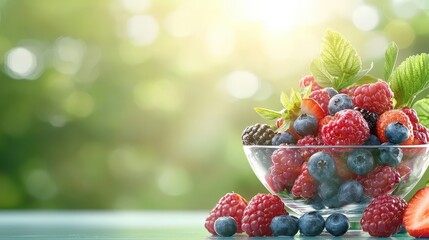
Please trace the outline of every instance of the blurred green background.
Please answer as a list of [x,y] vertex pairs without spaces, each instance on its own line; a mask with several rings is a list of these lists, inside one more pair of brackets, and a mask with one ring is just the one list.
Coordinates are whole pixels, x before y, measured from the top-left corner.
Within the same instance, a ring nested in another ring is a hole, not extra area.
[[362,58],[364,67],[375,64],[371,74],[382,77],[384,50],[390,41],[396,41],[400,49],[399,61],[410,55],[429,51],[429,0],[358,1],[207,0],[67,0],[0,0],[0,154],[0,209],[210,209],[225,192],[236,191],[248,199],[259,192],[266,192],[251,170],[241,148],[241,132],[246,126],[262,121],[253,111],[254,106],[280,108],[278,97],[281,91],[297,88],[299,78],[308,74],[311,60],[318,55],[325,30],[330,28],[340,32],[353,44]]

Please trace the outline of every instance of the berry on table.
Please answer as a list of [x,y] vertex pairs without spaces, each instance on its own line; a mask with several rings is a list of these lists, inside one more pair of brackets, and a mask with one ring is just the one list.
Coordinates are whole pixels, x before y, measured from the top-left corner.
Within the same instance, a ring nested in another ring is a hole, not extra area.
[[402,124],[407,128],[409,132],[409,136],[407,140],[401,144],[405,145],[409,145],[413,144],[414,139],[414,135],[412,131],[413,127],[410,120],[406,114],[402,111],[397,109],[393,110],[387,111],[380,115],[378,120],[377,123],[376,129],[377,131],[377,135],[381,142],[389,142],[389,140],[386,136],[386,129],[389,124],[394,122],[398,122]]
[[314,211],[306,213],[299,218],[299,232],[305,236],[316,236],[321,234],[325,226],[325,221],[323,217],[318,213]]
[[226,217],[221,217],[216,220],[214,226],[215,231],[217,234],[218,235],[224,237],[229,237],[235,234],[237,231],[238,226],[237,223],[234,218],[228,216]]
[[429,238],[429,224],[428,220],[429,210],[429,187],[427,187],[419,190],[415,193],[413,197],[409,200],[408,205],[405,210],[403,221],[406,229],[408,233],[412,236],[416,238]]
[[318,121],[314,116],[307,114],[301,114],[294,122],[293,127],[297,133],[301,136],[311,135],[315,135],[317,133],[318,127]]
[[400,144],[407,140],[408,139],[410,134],[410,130],[401,123],[399,122],[392,122],[387,125],[385,131],[385,136],[389,141],[390,142],[396,144]]
[[270,224],[270,228],[274,236],[295,236],[299,229],[298,226],[299,219],[297,217],[289,215],[283,215],[281,216],[277,216],[273,218]]
[[386,111],[393,109],[393,93],[389,86],[386,82],[382,81],[377,81],[379,82],[366,84],[360,86],[356,88],[353,94],[353,102],[355,106],[360,108],[365,109],[376,114],[381,114]]
[[350,226],[349,221],[349,219],[344,214],[338,213],[333,213],[326,219],[325,226],[326,229],[331,235],[336,236],[341,236],[345,234],[348,230]]
[[348,109],[337,112],[334,119],[324,126],[322,127],[321,131],[322,139],[326,145],[361,145],[368,139],[370,135],[370,131],[367,123],[360,112],[351,109]]
[[245,128],[242,134],[242,141],[243,145],[272,145],[272,138],[274,137],[275,133],[273,129],[269,126],[266,124],[262,124],[259,123],[252,125]]
[[329,154],[324,152],[317,152],[310,157],[307,167],[310,174],[314,179],[320,182],[326,181],[331,179],[336,176],[336,172],[335,161],[333,157]]
[[328,106],[328,110],[330,115],[333,115],[342,110],[347,109],[353,109],[353,102],[351,98],[346,94],[337,94],[330,99]]
[[284,215],[288,215],[283,202],[278,196],[269,194],[257,194],[250,200],[248,205],[245,209],[243,214],[242,225],[242,229],[250,236],[271,236],[272,234],[270,227],[271,222],[274,217]]
[[385,147],[381,147],[380,150],[380,158],[379,160],[381,164],[383,164],[395,167],[398,166],[401,161],[403,156],[403,152],[400,148],[396,147],[392,147],[395,145],[389,142],[384,142],[386,143],[381,144],[381,146],[387,146]]
[[205,221],[205,227],[211,234],[216,234],[214,227],[215,221],[220,217],[228,216],[232,217],[236,221],[238,225],[237,232],[239,233],[243,232],[241,225],[244,210],[247,205],[247,201],[243,197],[236,193],[228,193],[222,197],[211,211]]
[[396,169],[392,167],[384,165],[381,165],[376,167],[373,171],[365,175],[359,175],[356,180],[361,184],[364,189],[365,194],[370,197],[374,198],[381,195],[390,193],[394,190],[393,188],[400,180],[400,176]]
[[389,237],[396,233],[400,230],[403,220],[404,213],[408,203],[404,200],[396,196],[386,195],[380,195],[373,200],[364,211],[362,218],[360,222],[363,231],[368,232],[371,236],[378,237]]
[[363,175],[368,173],[373,169],[374,165],[374,159],[372,154],[370,151],[363,149],[359,149],[350,153],[347,157],[347,163],[348,169],[349,169],[354,173],[358,175]]

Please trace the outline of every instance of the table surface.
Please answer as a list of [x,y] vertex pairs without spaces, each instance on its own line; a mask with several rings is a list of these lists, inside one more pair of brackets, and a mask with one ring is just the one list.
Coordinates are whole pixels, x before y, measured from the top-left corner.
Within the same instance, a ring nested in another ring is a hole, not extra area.
[[[188,212],[184,211],[51,211],[0,211],[0,239],[111,239],[212,239],[221,239],[221,237],[212,236],[204,228],[204,220],[209,211]],[[369,238],[369,235],[356,231],[351,231],[341,238],[354,239],[364,239]],[[320,237],[305,237],[297,235],[295,239],[340,239],[333,237],[327,233],[323,233]],[[238,234],[233,237],[226,239],[251,239],[243,234]],[[396,239],[407,239],[411,237],[405,235],[399,235],[394,237]],[[291,237],[273,238],[266,237],[262,239],[279,239]]]

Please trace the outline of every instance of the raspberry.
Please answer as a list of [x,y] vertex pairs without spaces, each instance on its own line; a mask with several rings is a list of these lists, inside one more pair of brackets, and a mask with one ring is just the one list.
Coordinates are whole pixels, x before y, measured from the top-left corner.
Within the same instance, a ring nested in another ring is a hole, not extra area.
[[414,125],[419,123],[419,119],[417,115],[417,112],[413,109],[409,107],[405,107],[401,108],[401,111],[405,113],[408,117],[412,124],[414,127]]
[[292,194],[296,196],[296,197],[300,197],[306,199],[310,199],[314,197],[316,195],[317,191],[317,183],[309,173],[306,164],[303,166],[303,170],[296,180],[292,188]]
[[301,172],[303,160],[298,150],[299,149],[292,149],[280,148],[275,151],[272,155],[273,166],[270,167],[268,171],[270,175],[273,182],[272,185],[274,186],[273,190],[278,190],[277,192],[281,191],[285,189],[290,190]]
[[371,130],[375,129],[378,118],[378,115],[374,113],[367,110],[356,107],[353,109],[359,111],[367,122],[370,129]]
[[346,88],[342,89],[339,93],[343,93],[349,95],[351,97],[353,97],[354,93],[358,86],[352,86],[354,87]]
[[378,237],[388,237],[396,233],[400,230],[404,213],[408,203],[404,200],[396,196],[384,195],[380,195],[371,202],[365,210],[362,218],[360,222],[363,231],[368,232],[371,236]]
[[310,157],[310,156],[319,151],[321,150],[310,147],[312,146],[316,146],[323,145],[323,141],[320,135],[315,136],[309,135],[308,135],[303,138],[299,140],[298,139],[297,145],[300,146],[310,146],[307,148],[301,148],[300,151],[302,158],[307,162]]
[[356,88],[354,92],[353,98],[353,102],[355,106],[360,108],[365,109],[376,114],[381,114],[386,111],[393,109],[393,93],[389,86],[386,82],[382,81],[377,81],[379,82],[373,83],[365,84]]
[[367,196],[374,198],[381,195],[386,194],[390,194],[394,189],[394,185],[399,183],[400,179],[400,175],[395,168],[389,166],[383,165],[379,165],[381,166],[376,167],[373,171],[365,175],[361,175],[357,177],[357,181],[359,181],[363,187]]
[[312,91],[309,97],[316,101],[322,109],[324,111],[325,115],[329,115],[328,107],[330,98],[331,98],[328,92],[323,89],[318,90]]
[[399,164],[396,168],[396,170],[397,170],[399,174],[401,179],[403,179],[403,181],[409,180],[408,179],[409,175],[411,174],[412,170],[406,163],[403,162]]
[[419,123],[418,123],[413,126],[414,144],[427,144],[429,141],[429,130],[424,126]]
[[334,119],[324,126],[322,128],[321,133],[323,141],[326,145],[361,145],[369,138],[370,132],[369,128],[367,123],[360,112],[350,109],[346,109],[340,111],[335,114]]
[[320,132],[323,126],[327,124],[332,120],[334,119],[334,116],[330,115],[327,115],[319,121],[319,127],[318,125],[319,132]]
[[245,209],[243,214],[242,223],[242,229],[250,236],[271,236],[272,234],[270,227],[270,223],[274,217],[284,215],[288,215],[283,202],[278,196],[269,194],[256,194],[250,201],[248,205]]
[[243,145],[272,145],[272,139],[275,135],[275,132],[266,124],[262,124],[258,123],[253,125],[246,127],[242,134],[242,141]]
[[414,139],[413,128],[410,120],[406,114],[403,111],[399,110],[389,110],[391,111],[387,111],[380,115],[376,125],[377,135],[381,142],[386,142],[390,141],[386,138],[386,128],[389,124],[394,122],[398,122],[404,125],[409,131],[409,135],[408,139],[404,142],[403,141],[402,145],[408,145],[413,144]]
[[214,228],[214,224],[216,220],[220,217],[228,216],[233,217],[238,224],[238,228],[237,232],[241,233],[243,231],[241,227],[242,217],[243,217],[243,213],[247,205],[247,201],[237,193],[228,193],[222,197],[218,202],[216,206],[211,210],[209,215],[205,221],[205,228],[212,234],[216,235]]
[[314,77],[311,75],[309,75],[304,77],[299,80],[299,85],[301,89],[310,85],[310,84],[312,85],[312,89],[310,90],[314,91],[322,89],[322,87],[318,85],[315,81]]

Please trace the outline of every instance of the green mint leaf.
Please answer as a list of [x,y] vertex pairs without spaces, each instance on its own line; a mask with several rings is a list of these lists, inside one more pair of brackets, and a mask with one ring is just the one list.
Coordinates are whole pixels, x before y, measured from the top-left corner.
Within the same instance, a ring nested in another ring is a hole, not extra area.
[[419,122],[423,125],[427,127],[429,127],[429,97],[427,97],[418,101],[413,105],[413,109],[416,111],[419,118]]
[[269,120],[273,120],[278,118],[281,117],[281,113],[276,111],[264,108],[259,108],[257,107],[253,109],[263,118]]
[[392,73],[395,66],[398,54],[398,48],[395,42],[393,42],[388,45],[388,46],[385,53],[384,75],[384,79],[387,81],[390,78],[391,74]]
[[334,31],[329,30],[324,38],[322,50],[320,56],[312,62],[310,69],[318,84],[323,87],[332,87],[339,90],[351,85],[360,79],[356,77],[362,69],[362,62],[356,51],[348,41],[344,39],[342,35]]
[[389,82],[395,98],[397,102],[396,108],[403,106],[413,106],[413,102],[417,99],[414,98],[420,93],[426,90],[429,86],[429,55],[425,53],[416,55],[409,57],[396,68],[392,73],[388,81]]

